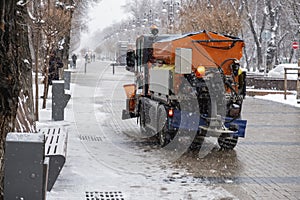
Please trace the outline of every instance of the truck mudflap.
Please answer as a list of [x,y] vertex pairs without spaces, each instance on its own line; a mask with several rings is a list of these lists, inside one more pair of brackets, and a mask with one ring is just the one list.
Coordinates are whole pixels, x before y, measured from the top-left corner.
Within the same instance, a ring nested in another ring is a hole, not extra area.
[[123,120],[134,118],[138,116],[134,113],[127,111],[129,110],[124,110],[123,108],[122,113],[122,120]]
[[[211,133],[207,136],[212,136],[217,137],[221,135],[236,136],[241,137],[245,137],[245,133],[247,122],[247,120],[237,119],[235,119],[228,117],[222,119],[223,123],[223,128],[216,129],[216,128],[209,127],[207,123],[207,118],[206,118],[195,113],[185,113],[179,110],[174,110],[174,116],[170,119],[169,128],[176,129],[180,129],[194,131],[199,131],[203,130]],[[197,126],[197,122],[199,122],[198,124]]]

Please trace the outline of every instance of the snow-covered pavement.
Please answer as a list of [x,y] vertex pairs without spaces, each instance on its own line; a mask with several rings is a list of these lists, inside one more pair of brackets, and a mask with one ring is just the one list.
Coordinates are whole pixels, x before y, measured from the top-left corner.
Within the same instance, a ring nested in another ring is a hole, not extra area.
[[[240,141],[235,151],[223,153],[215,149],[207,158],[198,160],[193,156],[186,156],[174,163],[170,162],[173,155],[166,155],[161,153],[160,148],[147,140],[136,138],[139,134],[139,129],[136,120],[121,120],[121,111],[125,106],[125,93],[122,88],[123,84],[132,83],[133,75],[122,67],[116,67],[114,76],[108,62],[97,62],[88,65],[87,71],[85,75],[82,62],[72,73],[71,98],[65,110],[65,120],[56,122],[51,120],[51,88],[46,109],[40,110],[40,120],[38,124],[38,128],[63,126],[68,133],[67,160],[51,192],[47,193],[47,200],[71,199],[93,200],[101,199],[101,196],[110,195],[104,200],[161,199],[260,199],[261,195],[266,195],[269,199],[285,193],[275,188],[279,187],[289,192],[288,197],[294,196],[298,177],[293,164],[299,161],[293,150],[298,147],[297,131],[298,127],[296,121],[291,121],[287,118],[282,119],[290,129],[284,134],[279,131],[282,127],[277,124],[273,130],[269,124],[273,124],[274,120],[263,117],[273,113],[274,117],[297,116],[298,109],[289,108],[280,115],[277,111],[265,110],[269,107],[277,108],[280,104],[273,104],[269,101],[264,103],[257,101],[251,97],[246,97],[245,116],[249,123],[246,138]],[[288,95],[288,100],[283,100],[283,95],[270,95],[254,98],[264,98],[286,104],[290,102],[293,106],[298,106],[295,95]],[[225,172],[233,178],[226,179],[215,177],[220,172]],[[285,185],[271,184],[265,184],[277,179],[284,180]],[[278,169],[270,171],[268,163],[279,165]],[[289,156],[296,156],[292,163],[286,163]],[[259,177],[261,173],[265,176],[265,172],[272,173],[267,177]],[[263,113],[255,113],[251,105],[262,112]],[[256,107],[265,104],[265,109]],[[265,120],[266,125],[258,124]],[[288,152],[280,150],[283,148],[288,149]],[[277,178],[276,170],[280,171]],[[274,154],[278,156],[264,156]],[[209,178],[202,180],[202,176]],[[267,182],[260,182],[261,178]],[[260,137],[261,134],[269,137]],[[288,174],[282,173],[287,170]],[[260,150],[265,148],[266,152]],[[285,165],[281,168],[283,161]],[[259,121],[255,120],[259,116]],[[258,162],[254,166],[253,162]],[[270,191],[266,192],[267,187]],[[253,114],[254,118],[250,119]],[[287,133],[289,137],[285,137]]]
[[220,199],[224,198],[235,199],[235,197],[221,187],[213,186],[208,186],[203,183],[197,182],[187,184],[185,180],[188,178],[188,173],[182,169],[176,169],[172,167],[167,159],[161,154],[159,150],[148,151],[143,148],[138,148],[142,143],[136,144],[135,140],[122,133],[125,129],[127,133],[135,134],[139,129],[135,120],[125,122],[121,120],[121,110],[125,105],[125,95],[122,86],[125,82],[130,83],[133,79],[132,74],[121,67],[116,67],[116,72],[113,76],[111,66],[106,62],[95,62],[88,65],[86,74],[82,73],[84,72],[82,63],[72,74],[71,95],[72,97],[65,110],[65,120],[60,122],[53,122],[49,113],[50,109],[43,110],[40,122],[40,126],[64,126],[68,133],[68,140],[67,157],[66,162],[51,192],[47,193],[47,200],[69,199],[76,200],[92,200],[100,199],[101,195],[111,195],[103,198],[104,200],[120,199],[126,200],[143,199],[147,200],[168,199]]

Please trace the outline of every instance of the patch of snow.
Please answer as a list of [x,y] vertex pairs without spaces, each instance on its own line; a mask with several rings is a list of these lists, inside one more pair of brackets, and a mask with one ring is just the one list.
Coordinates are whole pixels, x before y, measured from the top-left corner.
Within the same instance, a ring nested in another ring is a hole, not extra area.
[[21,0],[17,2],[17,5],[20,6],[24,6],[26,3],[25,4],[23,0]]
[[28,59],[24,59],[24,63],[26,64],[30,64],[29,60]]
[[287,99],[285,101],[284,96],[283,94],[267,94],[269,95],[261,96],[255,96],[255,98],[267,100],[276,102],[285,104],[300,108],[300,103],[297,103],[296,94],[291,95],[287,95]]

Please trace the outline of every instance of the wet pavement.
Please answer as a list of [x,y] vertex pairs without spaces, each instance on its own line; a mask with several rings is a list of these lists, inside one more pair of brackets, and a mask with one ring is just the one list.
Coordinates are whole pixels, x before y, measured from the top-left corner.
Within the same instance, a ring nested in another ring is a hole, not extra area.
[[[65,119],[69,134],[67,163],[52,190],[48,195],[48,199],[97,199],[106,192],[113,192],[112,196],[117,196],[124,200],[133,199],[300,199],[300,109],[277,103],[246,97],[243,107],[243,118],[248,120],[245,138],[240,139],[236,148],[231,151],[220,150],[214,139],[210,138],[204,142],[213,148],[203,156],[199,156],[199,152],[189,151],[176,159],[170,161],[154,141],[140,137],[136,119],[121,121],[121,112],[125,105],[125,95],[122,85],[133,82],[133,74],[120,67],[115,67],[115,74],[112,74],[112,67],[103,62],[97,62],[88,66],[86,75],[81,67],[72,74],[72,82],[77,84],[72,90],[72,99],[66,110],[68,114]],[[172,157],[172,153],[169,152],[168,157]]]

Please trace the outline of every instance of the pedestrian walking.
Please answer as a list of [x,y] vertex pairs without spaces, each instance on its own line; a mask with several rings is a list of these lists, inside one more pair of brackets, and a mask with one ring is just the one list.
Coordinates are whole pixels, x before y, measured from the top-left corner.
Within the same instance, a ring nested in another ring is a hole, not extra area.
[[73,63],[72,64],[73,68],[76,68],[76,62],[77,58],[76,54],[73,54],[72,57],[72,61]]
[[87,52],[85,55],[85,63],[89,63],[90,62],[90,58]]

